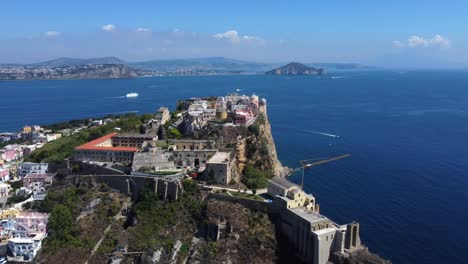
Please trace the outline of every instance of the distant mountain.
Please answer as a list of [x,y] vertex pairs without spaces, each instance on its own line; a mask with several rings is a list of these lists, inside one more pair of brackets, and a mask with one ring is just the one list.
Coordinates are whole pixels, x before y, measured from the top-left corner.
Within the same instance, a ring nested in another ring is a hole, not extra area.
[[83,65],[106,64],[122,64],[124,65],[128,63],[115,57],[90,58],[86,59],[78,58],[72,58],[62,57],[64,58],[59,58],[47,61],[36,63],[30,64],[27,66],[34,67],[50,67],[52,68],[57,67],[74,66]]
[[206,58],[177,59],[169,60],[156,60],[128,63],[129,66],[139,69],[155,71],[163,73],[190,72],[201,72],[224,73],[259,73],[271,68],[273,64],[264,63],[250,62],[220,57],[210,57]]
[[329,70],[331,69],[336,70],[353,70],[368,69],[372,69],[376,67],[372,67],[355,63],[307,63],[306,65],[310,66],[311,67],[325,68]]
[[321,68],[320,69],[312,68],[314,67],[309,67],[303,64],[295,62],[293,62],[286,65],[270,71],[265,72],[266,75],[321,75],[325,74],[325,70]]

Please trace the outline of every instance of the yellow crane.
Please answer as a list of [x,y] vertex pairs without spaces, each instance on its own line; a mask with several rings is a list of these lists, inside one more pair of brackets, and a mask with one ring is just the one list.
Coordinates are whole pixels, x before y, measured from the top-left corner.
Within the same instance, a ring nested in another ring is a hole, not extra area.
[[351,156],[351,154],[346,154],[344,155],[335,157],[321,160],[317,161],[314,161],[314,159],[304,160],[300,160],[302,171],[302,180],[301,187],[303,190],[304,184],[304,172],[306,168],[310,168],[310,167],[322,164],[333,161],[337,160]]

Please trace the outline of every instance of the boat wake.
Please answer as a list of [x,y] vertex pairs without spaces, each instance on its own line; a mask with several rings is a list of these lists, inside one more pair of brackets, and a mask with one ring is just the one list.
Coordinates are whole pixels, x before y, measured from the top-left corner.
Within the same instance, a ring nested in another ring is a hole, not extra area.
[[151,85],[147,87],[151,88],[155,88],[160,86],[157,85]]
[[338,138],[341,136],[337,135],[331,134],[318,131],[312,130],[310,130],[306,131],[314,134],[326,136],[334,138]]
[[344,78],[344,76],[332,76],[331,79],[340,79]]
[[119,99],[127,97],[125,96],[117,96],[113,97],[106,97],[103,99]]

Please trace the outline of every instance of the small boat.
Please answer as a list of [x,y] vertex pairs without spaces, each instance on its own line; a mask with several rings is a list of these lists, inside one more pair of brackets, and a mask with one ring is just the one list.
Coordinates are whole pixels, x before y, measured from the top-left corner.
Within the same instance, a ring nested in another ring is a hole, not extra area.
[[126,98],[135,98],[139,96],[139,94],[134,92],[132,93],[130,93],[126,94]]

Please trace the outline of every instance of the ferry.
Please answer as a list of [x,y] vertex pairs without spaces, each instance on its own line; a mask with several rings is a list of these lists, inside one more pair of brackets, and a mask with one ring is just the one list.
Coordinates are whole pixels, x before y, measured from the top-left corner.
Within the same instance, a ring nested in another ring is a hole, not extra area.
[[132,93],[130,93],[126,94],[126,98],[135,98],[139,96],[139,94],[134,92]]

